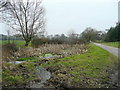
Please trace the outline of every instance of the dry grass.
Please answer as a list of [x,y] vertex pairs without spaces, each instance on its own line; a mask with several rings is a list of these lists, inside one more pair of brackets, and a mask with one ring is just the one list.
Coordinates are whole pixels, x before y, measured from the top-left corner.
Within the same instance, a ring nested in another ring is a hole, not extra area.
[[31,57],[43,55],[49,53],[57,55],[55,54],[59,55],[66,56],[77,54],[81,54],[85,52],[86,52],[87,48],[87,45],[83,44],[79,45],[80,44],[71,45],[73,46],[66,44],[46,44],[41,46],[40,46],[37,48],[28,47],[26,48],[20,48],[17,53],[16,51],[14,54],[14,56],[18,57],[16,58],[23,57]]

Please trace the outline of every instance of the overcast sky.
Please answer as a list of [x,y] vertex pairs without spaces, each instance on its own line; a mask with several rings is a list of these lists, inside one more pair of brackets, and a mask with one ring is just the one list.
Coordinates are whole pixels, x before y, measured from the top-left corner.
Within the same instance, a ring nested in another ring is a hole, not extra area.
[[[118,20],[118,1],[120,0],[43,0],[43,3],[46,10],[46,17],[47,21],[46,26],[46,30],[48,34],[63,34],[61,33],[67,34],[68,31],[72,29],[77,33],[80,34],[83,30],[84,32],[85,28],[90,27],[94,28],[98,30],[104,31],[112,26],[116,25],[115,24]],[[0,33],[6,33],[5,29],[7,29],[5,25],[1,23],[0,24]]]

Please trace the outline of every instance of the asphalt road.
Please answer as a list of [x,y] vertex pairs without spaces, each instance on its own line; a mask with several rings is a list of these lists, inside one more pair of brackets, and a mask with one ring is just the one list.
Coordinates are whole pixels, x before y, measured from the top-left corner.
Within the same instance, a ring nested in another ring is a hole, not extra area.
[[117,48],[104,45],[96,43],[93,43],[96,45],[106,50],[119,58],[120,58],[120,48]]

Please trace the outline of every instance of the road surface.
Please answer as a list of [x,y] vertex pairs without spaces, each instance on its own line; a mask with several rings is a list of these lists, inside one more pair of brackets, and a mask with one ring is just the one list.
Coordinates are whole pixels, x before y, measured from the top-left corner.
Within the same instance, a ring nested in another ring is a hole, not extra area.
[[120,58],[120,48],[117,48],[104,45],[96,43],[93,43],[96,45],[106,50],[119,58]]

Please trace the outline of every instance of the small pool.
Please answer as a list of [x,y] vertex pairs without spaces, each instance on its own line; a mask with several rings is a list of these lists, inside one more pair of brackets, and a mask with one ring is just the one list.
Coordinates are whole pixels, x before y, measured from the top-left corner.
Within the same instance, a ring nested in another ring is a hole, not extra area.
[[17,61],[13,62],[8,62],[10,63],[19,64],[24,62],[26,61]]

